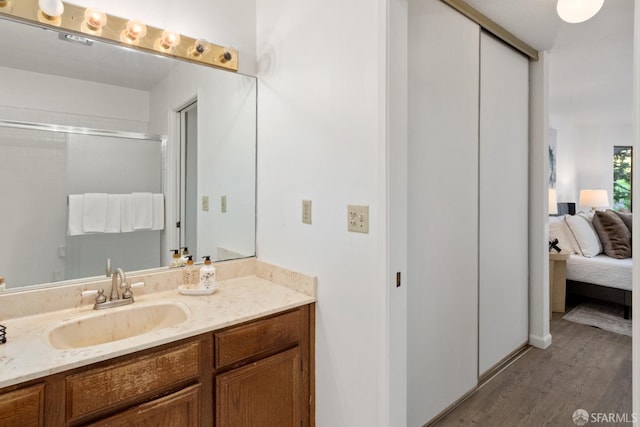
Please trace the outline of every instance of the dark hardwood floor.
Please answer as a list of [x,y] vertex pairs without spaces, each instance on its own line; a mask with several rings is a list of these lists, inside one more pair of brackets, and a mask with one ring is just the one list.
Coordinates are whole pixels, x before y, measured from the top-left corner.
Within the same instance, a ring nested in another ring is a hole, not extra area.
[[[629,337],[563,320],[561,313],[554,313],[551,321],[552,345],[545,351],[533,348],[505,370],[485,384],[473,395],[433,426],[480,426],[484,427],[537,426],[576,426],[571,417],[574,411],[581,408],[591,413],[616,413],[631,419],[632,409],[631,380],[632,341]],[[614,426],[631,424],[606,422],[597,424],[590,422],[586,425]]]

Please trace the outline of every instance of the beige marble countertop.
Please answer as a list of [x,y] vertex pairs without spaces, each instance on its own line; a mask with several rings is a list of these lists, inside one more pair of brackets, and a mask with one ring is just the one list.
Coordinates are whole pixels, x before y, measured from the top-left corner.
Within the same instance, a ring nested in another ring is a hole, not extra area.
[[[249,269],[249,275],[218,281],[216,293],[203,296],[189,296],[180,294],[177,289],[161,290],[136,295],[134,303],[127,306],[96,311],[90,302],[70,308],[8,319],[2,322],[7,328],[7,343],[0,346],[0,388],[31,380],[201,334],[289,309],[315,302],[315,278],[294,273],[253,260],[258,265]],[[187,309],[187,319],[181,323],[125,339],[78,349],[59,350],[53,347],[48,339],[49,331],[61,322],[71,319],[100,314],[110,310],[121,310],[136,306],[151,305],[161,302],[178,303]]]

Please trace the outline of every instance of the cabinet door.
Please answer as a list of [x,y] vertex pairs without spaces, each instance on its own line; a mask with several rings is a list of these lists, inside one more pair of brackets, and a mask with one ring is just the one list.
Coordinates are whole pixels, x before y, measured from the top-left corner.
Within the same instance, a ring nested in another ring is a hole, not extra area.
[[195,427],[199,426],[199,417],[200,385],[198,384],[164,397],[144,404],[104,420],[89,425],[96,427],[120,427],[136,426],[145,427]]
[[0,426],[7,427],[40,426],[44,426],[44,385],[37,385],[23,389],[19,389],[5,394],[0,395]]
[[271,427],[302,426],[302,419],[301,360],[300,347],[287,351],[217,376],[216,381],[216,427],[248,427],[252,426]]

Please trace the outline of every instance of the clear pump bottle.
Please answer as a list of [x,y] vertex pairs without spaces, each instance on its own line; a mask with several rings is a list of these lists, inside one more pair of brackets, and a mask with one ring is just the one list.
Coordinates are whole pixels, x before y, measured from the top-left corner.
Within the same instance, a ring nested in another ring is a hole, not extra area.
[[183,268],[183,286],[188,289],[193,288],[198,284],[196,277],[196,270],[193,266],[194,263],[191,254],[187,258],[186,264]]
[[172,259],[170,263],[170,267],[175,268],[183,266],[184,264],[181,259],[180,255],[180,251],[178,249],[174,249],[170,251],[174,253],[173,254]]

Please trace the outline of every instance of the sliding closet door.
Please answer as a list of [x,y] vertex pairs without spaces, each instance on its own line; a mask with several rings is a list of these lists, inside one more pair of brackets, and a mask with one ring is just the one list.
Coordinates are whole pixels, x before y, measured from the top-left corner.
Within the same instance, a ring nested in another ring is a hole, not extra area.
[[528,59],[483,32],[481,36],[480,73],[480,192],[479,319],[479,370],[481,376],[528,340]]
[[408,426],[422,426],[477,385],[478,229],[478,131],[479,27],[440,1],[430,0],[409,1],[409,53],[408,240],[408,338]]

